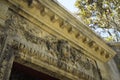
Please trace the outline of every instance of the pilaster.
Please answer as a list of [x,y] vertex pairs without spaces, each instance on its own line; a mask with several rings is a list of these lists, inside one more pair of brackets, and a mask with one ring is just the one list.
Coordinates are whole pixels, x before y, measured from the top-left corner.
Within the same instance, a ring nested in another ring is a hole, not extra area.
[[9,80],[10,75],[12,66],[14,59],[14,51],[10,45],[8,44],[8,40],[9,40],[8,36],[3,36],[1,37],[0,35],[0,42],[1,40],[2,44],[0,44],[1,49],[0,52],[0,64],[1,62],[0,67],[0,80]]

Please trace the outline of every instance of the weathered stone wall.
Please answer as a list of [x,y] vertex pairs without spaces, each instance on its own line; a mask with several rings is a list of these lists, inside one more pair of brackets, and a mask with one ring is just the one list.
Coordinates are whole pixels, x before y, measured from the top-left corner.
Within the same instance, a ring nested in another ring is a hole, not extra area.
[[[12,55],[20,56],[23,55],[28,55],[30,59],[31,56],[33,59],[42,60],[43,62],[53,66],[56,67],[60,68],[60,69],[68,72],[75,76],[78,76],[79,78],[90,79],[88,80],[95,79],[97,74],[98,77],[96,78],[99,79],[99,75],[97,72],[95,61],[89,58],[83,54],[81,50],[78,50],[71,46],[68,41],[58,38],[57,37],[50,34],[45,31],[44,31],[37,26],[26,20],[26,19],[12,11],[13,10],[9,9],[6,15],[8,15],[5,20],[4,23],[4,24],[1,28],[1,38],[0,38],[2,43],[1,44],[1,56],[0,60],[2,64],[3,63],[5,62],[5,65],[1,65],[1,69],[3,69],[5,70],[0,70],[4,72],[3,74],[1,71],[0,76],[1,74],[1,79],[5,80],[9,79],[5,77],[10,75],[8,73],[6,76],[6,72],[8,69],[11,70],[11,68],[13,61]],[[4,66],[10,66],[6,64],[10,64],[11,65],[10,67],[6,67],[4,68]],[[8,54],[6,54],[5,50],[7,50],[8,52]],[[12,51],[9,51],[10,49]],[[10,60],[12,58],[12,61]],[[10,59],[8,58],[10,57]],[[6,59],[7,57],[7,61]],[[33,56],[35,57],[32,57]]]
[[116,64],[119,71],[120,73],[120,53],[118,53],[114,58],[114,60]]
[[[99,80],[99,73],[98,75],[96,66],[95,61],[85,56],[81,51],[82,50],[78,50],[71,46],[70,45],[68,41],[61,39],[60,39],[55,36],[53,36],[46,32],[42,30],[36,26],[32,24],[28,21],[18,15],[14,13],[13,12],[9,19],[6,20],[6,25],[10,20],[10,24],[8,24],[8,27],[14,28],[9,30],[13,30],[11,31],[7,31],[11,33],[8,34],[12,34],[15,38],[17,41],[18,45],[17,45],[19,50],[20,48],[20,53],[23,53],[29,55],[34,56],[33,58],[37,59],[54,66],[66,71],[72,73],[72,75],[74,75],[85,78],[90,79],[98,78]],[[88,78],[86,77],[89,76]],[[17,34],[14,34],[15,33]]]
[[[82,34],[82,38],[79,33],[76,33],[72,27],[65,24],[61,20],[63,19],[59,19],[54,16],[53,13],[48,13],[48,11],[46,8],[39,6],[38,7],[38,3],[34,3],[37,4],[35,7],[36,8],[32,8],[31,13],[25,13],[25,11],[23,7],[27,5],[25,8],[31,7],[35,4],[32,5],[27,2],[29,0],[20,1],[25,4],[21,7],[18,5],[15,6],[14,0],[7,0],[1,0],[0,3],[1,7],[0,8],[0,56],[0,67],[0,80],[8,80],[10,75],[11,69],[14,60],[15,61],[25,66],[29,66],[34,69],[36,69],[37,68],[38,72],[41,68],[44,72],[45,71],[50,73],[45,73],[51,76],[56,77],[62,80],[81,80],[79,79],[88,80],[110,80],[110,78],[109,77],[113,74],[108,74],[109,70],[107,70],[107,67],[110,67],[110,68],[112,73],[113,72],[112,68],[110,66],[114,62],[111,62],[111,64],[106,65],[102,62],[98,61],[100,60],[102,61],[105,60],[106,62],[110,57],[114,56],[105,52],[109,51],[107,49],[107,51],[96,43],[92,44],[90,43],[94,41],[88,40],[90,39],[83,35]],[[40,8],[40,14],[36,13],[41,18],[35,18],[33,14],[30,18],[30,16],[33,11],[32,10],[39,11]],[[65,35],[56,34],[61,32],[66,33]],[[64,29],[65,26],[68,26],[67,30]],[[48,26],[53,26],[50,30]],[[83,40],[79,43],[79,38]],[[94,58],[92,57],[96,57],[99,58],[99,59],[98,60]],[[74,39],[73,41],[71,38],[71,34]],[[57,21],[55,24],[54,19],[55,21],[59,20],[58,24]],[[75,44],[77,40],[79,44]],[[106,48],[110,49],[110,48],[105,45]],[[73,31],[76,36],[73,36]],[[57,30],[51,30],[55,28]],[[113,80],[115,79],[117,80],[117,78],[113,78]],[[88,56],[91,54],[93,56]],[[36,67],[34,67],[33,65],[37,66]],[[95,38],[95,39],[99,41],[99,40]],[[30,9],[27,10],[30,11]],[[38,2],[40,1],[35,1]],[[47,14],[46,16],[44,15]],[[44,16],[46,17],[41,17]],[[91,35],[94,36],[96,35]]]
[[120,74],[120,42],[115,42],[113,43],[108,43],[109,46],[113,48],[116,52],[117,53],[113,59],[119,71]]
[[[112,46],[112,47],[117,53],[115,57],[114,58],[114,62],[115,62],[117,67],[119,71],[120,74],[120,45],[118,43],[118,46]],[[116,44],[117,44],[117,43],[116,42]]]

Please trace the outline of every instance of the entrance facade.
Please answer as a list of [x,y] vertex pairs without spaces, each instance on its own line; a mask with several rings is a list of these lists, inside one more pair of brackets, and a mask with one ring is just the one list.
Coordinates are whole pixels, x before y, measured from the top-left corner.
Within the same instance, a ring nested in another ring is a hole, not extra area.
[[[0,0],[0,53],[0,80],[35,80],[37,79],[42,80],[119,80],[119,74],[116,75],[116,72],[114,71],[112,65],[114,62],[112,58],[116,55],[115,51],[112,49],[94,33],[86,26],[82,23],[76,18],[62,7],[54,0],[4,0]],[[117,69],[116,65],[115,67],[114,65],[114,69]]]

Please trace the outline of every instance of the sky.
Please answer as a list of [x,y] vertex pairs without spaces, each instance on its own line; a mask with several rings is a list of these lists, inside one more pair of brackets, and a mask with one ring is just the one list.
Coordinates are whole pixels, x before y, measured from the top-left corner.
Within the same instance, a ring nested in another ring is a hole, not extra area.
[[79,9],[75,8],[74,4],[76,0],[58,0],[57,1],[61,3],[59,4],[61,4],[67,9],[72,12],[75,12]]

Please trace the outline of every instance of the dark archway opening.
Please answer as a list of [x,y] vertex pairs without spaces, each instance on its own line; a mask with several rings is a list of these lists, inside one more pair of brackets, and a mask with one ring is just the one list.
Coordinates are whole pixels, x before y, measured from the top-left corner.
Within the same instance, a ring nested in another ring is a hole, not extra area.
[[22,65],[18,63],[14,62],[13,65],[11,73],[10,80],[60,80],[58,79],[57,79],[48,75],[41,72],[39,72],[28,67]]

